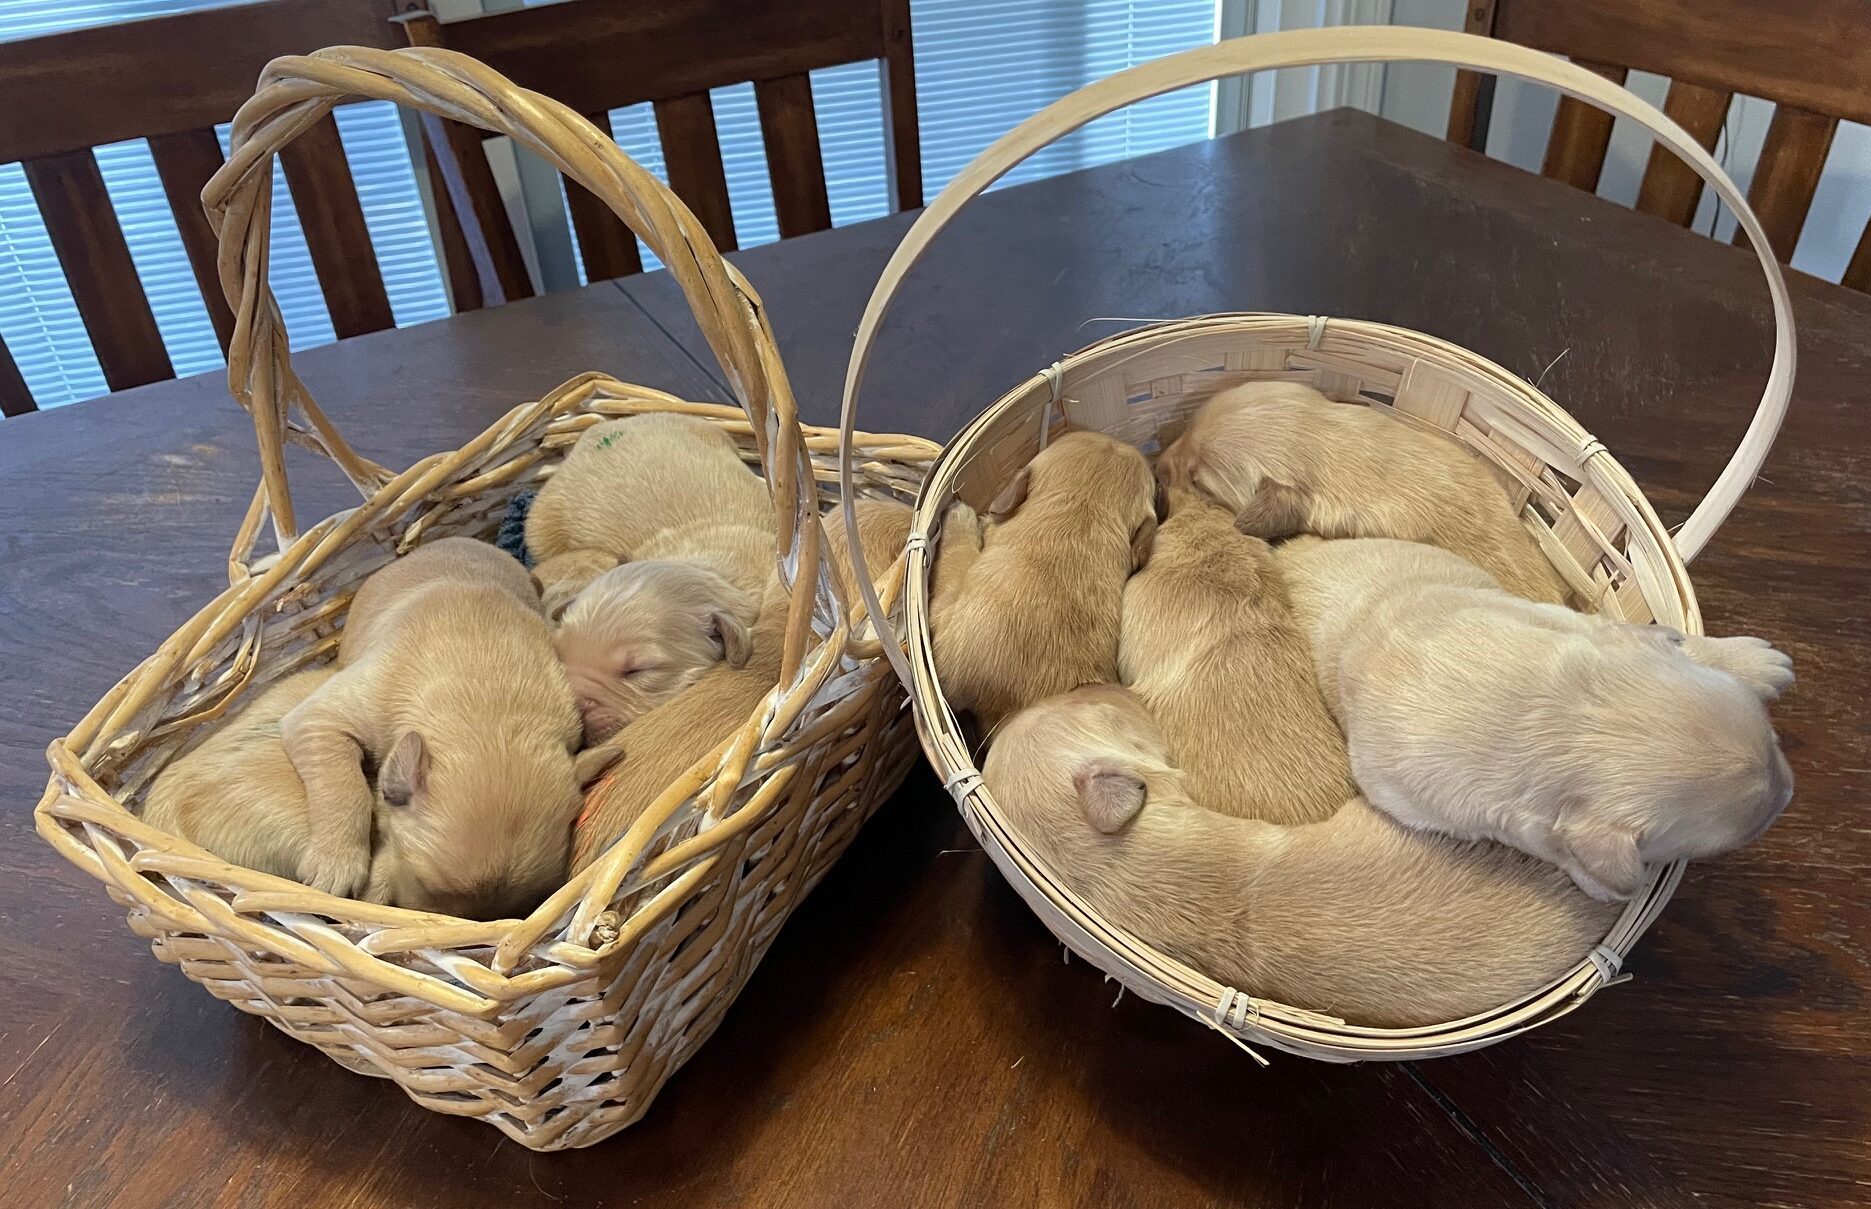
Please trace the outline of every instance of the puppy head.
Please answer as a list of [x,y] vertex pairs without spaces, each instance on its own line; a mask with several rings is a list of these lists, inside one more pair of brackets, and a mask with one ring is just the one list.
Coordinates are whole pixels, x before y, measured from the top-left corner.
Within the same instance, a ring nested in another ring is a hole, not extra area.
[[1112,516],[1130,539],[1133,568],[1147,560],[1157,527],[1159,491],[1147,461],[1138,450],[1099,432],[1070,432],[1056,438],[1033,458],[997,496],[986,513],[989,524],[1003,524],[1021,510],[1043,507],[1089,518]]
[[1020,768],[1022,775],[1056,776],[1066,781],[1084,821],[1100,834],[1113,835],[1123,831],[1147,804],[1184,803],[1178,772],[1167,764],[1167,744],[1156,721],[1136,695],[1120,685],[1087,685],[1037,704],[1013,718],[990,750],[986,778],[994,786],[1005,760]]
[[582,806],[572,755],[560,735],[516,732],[461,736],[440,743],[414,729],[403,734],[379,767],[379,837],[366,896],[373,900],[470,919],[521,918],[561,886],[567,874],[572,826]]
[[582,712],[586,743],[602,742],[638,716],[677,695],[717,661],[742,667],[750,656],[751,640],[748,624],[757,610],[757,599],[702,563],[683,560],[655,560],[619,566],[597,577],[566,609],[553,639]]
[[1644,863],[1704,858],[1739,848],[1759,838],[1792,798],[1793,777],[1759,696],[1734,677],[1692,662],[1673,646],[1667,629],[1653,634],[1613,635],[1599,657],[1613,666],[1593,681],[1579,715],[1590,741],[1580,748],[1586,757],[1574,779],[1578,794],[1566,803],[1558,819],[1559,837],[1580,866],[1615,898],[1629,899],[1642,887]]
[[558,621],[574,599],[597,577],[618,564],[618,559],[602,551],[591,549],[572,550],[541,561],[531,571],[534,584],[541,594],[542,604],[548,619]]
[[1306,520],[1307,486],[1296,452],[1305,442],[1308,409],[1331,403],[1309,387],[1283,382],[1253,382],[1218,393],[1199,409],[1182,435],[1159,455],[1156,472],[1168,488],[1195,492],[1232,511],[1241,531],[1270,540],[1288,537],[1303,530]]

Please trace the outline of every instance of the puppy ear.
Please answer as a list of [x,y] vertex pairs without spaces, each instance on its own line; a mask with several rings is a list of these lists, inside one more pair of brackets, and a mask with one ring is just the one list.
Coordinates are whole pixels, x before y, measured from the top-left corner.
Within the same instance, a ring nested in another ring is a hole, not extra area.
[[1160,465],[1153,477],[1154,485],[1153,512],[1158,523],[1169,518],[1170,512],[1170,488]]
[[1562,826],[1560,837],[1578,870],[1585,874],[1587,881],[1580,881],[1581,888],[1599,901],[1627,901],[1636,896],[1644,883],[1645,871],[1639,848],[1639,833],[1632,827],[1592,817],[1589,813]]
[[1133,571],[1142,568],[1148,560],[1153,549],[1154,539],[1158,529],[1158,518],[1154,515],[1147,515],[1133,534],[1130,545]]
[[394,806],[407,806],[426,784],[427,756],[425,744],[419,732],[409,731],[404,733],[383,761],[379,770],[379,789],[385,801]]
[[1241,532],[1271,541],[1293,536],[1303,532],[1306,526],[1306,494],[1295,486],[1263,476],[1247,504],[1237,515],[1236,528]]
[[710,635],[721,644],[725,661],[732,667],[744,667],[751,656],[751,636],[747,627],[736,616],[724,610],[718,610],[709,615]]
[[1088,820],[1095,829],[1104,834],[1113,834],[1124,828],[1140,811],[1145,803],[1146,787],[1143,779],[1134,773],[1107,764],[1087,764],[1074,774],[1075,791]]
[[555,584],[551,586],[542,588],[542,607],[548,621],[555,625],[562,621],[564,614],[580,593],[567,584]]
[[994,498],[987,511],[987,518],[990,522],[999,523],[1011,517],[1026,500],[1030,486],[1031,467],[1023,467],[1009,484]]

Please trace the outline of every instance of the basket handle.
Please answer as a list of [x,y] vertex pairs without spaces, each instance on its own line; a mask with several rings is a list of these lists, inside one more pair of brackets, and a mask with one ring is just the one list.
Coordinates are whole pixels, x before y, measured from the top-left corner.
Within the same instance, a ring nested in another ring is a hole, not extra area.
[[[1539,51],[1479,36],[1412,27],[1348,26],[1292,31],[1236,38],[1135,66],[1067,95],[1014,127],[963,169],[918,218],[887,263],[862,316],[848,367],[842,403],[840,476],[847,528],[855,534],[855,514],[850,502],[855,406],[878,327],[905,275],[958,210],[1008,171],[1046,145],[1097,118],[1149,97],[1230,75],[1261,70],[1351,62],[1426,61],[1529,79],[1637,122],[1692,167],[1734,213],[1767,278],[1776,329],[1772,365],[1759,406],[1737,450],[1674,540],[1685,563],[1696,555],[1732,511],[1767,456],[1783,420],[1795,373],[1795,327],[1786,283],[1759,222],[1730,178],[1702,146],[1660,111],[1624,89],[1583,68]],[[849,543],[860,570],[857,580],[877,625],[887,627],[856,538]],[[907,685],[910,668],[892,635],[883,645]]]
[[[322,412],[292,369],[286,335],[268,280],[273,156],[338,104],[359,99],[385,100],[513,138],[601,199],[654,251],[678,282],[751,425],[774,501],[779,559],[797,558],[796,567],[820,570],[817,491],[788,381],[760,299],[742,276],[723,261],[701,223],[669,189],[622,152],[613,140],[566,106],[514,84],[469,56],[436,48],[374,49],[342,46],[273,60],[233,122],[230,158],[203,189],[203,204],[220,238],[219,273],[237,321],[228,352],[230,391],[254,419],[262,464],[262,480],[229,558],[237,576],[245,574],[261,527],[270,516],[282,553],[298,535],[282,451],[288,439],[332,458],[367,500],[395,476],[354,452]],[[795,575],[787,644],[788,670],[797,665],[820,575]]]

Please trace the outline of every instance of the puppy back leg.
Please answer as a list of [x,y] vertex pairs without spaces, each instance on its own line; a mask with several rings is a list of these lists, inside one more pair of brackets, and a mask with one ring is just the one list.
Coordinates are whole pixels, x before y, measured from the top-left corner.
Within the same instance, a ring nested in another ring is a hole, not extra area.
[[364,748],[355,710],[367,697],[357,675],[340,675],[320,688],[281,720],[281,737],[288,756],[305,787],[309,837],[298,864],[298,878],[309,886],[343,897],[354,897],[365,889],[369,874],[374,795],[363,771]]

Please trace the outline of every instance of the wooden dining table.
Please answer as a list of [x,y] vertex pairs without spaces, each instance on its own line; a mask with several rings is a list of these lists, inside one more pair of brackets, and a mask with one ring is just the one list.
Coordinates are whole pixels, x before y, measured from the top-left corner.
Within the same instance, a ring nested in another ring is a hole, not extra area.
[[[0,1204],[8,1206],[1285,1206],[1844,1206],[1871,1203],[1871,815],[1865,807],[1871,686],[1871,298],[1794,273],[1801,371],[1786,425],[1758,483],[1692,571],[1709,631],[1765,635],[1795,657],[1800,682],[1775,711],[1798,787],[1784,820],[1748,849],[1695,867],[1626,966],[1634,976],[1559,1022],[1481,1052],[1426,1062],[1338,1066],[1272,1053],[1266,1069],[1190,1019],[1125,995],[1063,950],[1002,881],[925,768],[913,773],[788,924],[718,1031],[635,1126],[588,1150],[534,1155],[476,1121],[436,1115],[225,1005],[153,959],[97,885],[31,833],[46,745],[224,583],[224,555],[259,470],[251,430],[215,375],[164,383],[0,424],[0,1065]],[[909,280],[873,358],[860,425],[945,438],[1005,390],[1068,351],[1138,321],[1230,309],[1377,318],[1449,338],[1533,380],[1610,447],[1672,524],[1686,516],[1742,434],[1765,377],[1771,339],[1765,288],[1748,253],[1358,112],[1337,111],[995,192],[969,207]],[[648,274],[307,351],[297,362],[314,393],[364,452],[397,466],[466,440],[508,409],[589,368],[698,399],[731,398],[668,275]],[[807,421],[832,423],[857,317],[909,214],[753,249],[732,257],[763,296]],[[347,486],[303,460],[302,516],[346,506]]]

